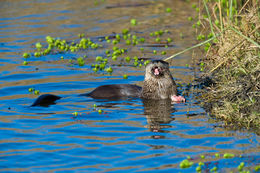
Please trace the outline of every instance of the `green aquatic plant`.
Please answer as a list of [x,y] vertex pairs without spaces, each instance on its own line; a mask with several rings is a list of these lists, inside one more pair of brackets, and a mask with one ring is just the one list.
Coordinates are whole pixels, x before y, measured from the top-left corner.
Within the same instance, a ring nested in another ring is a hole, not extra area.
[[187,159],[184,160],[179,164],[180,168],[188,168],[192,166],[193,164],[193,162],[192,162]]
[[100,70],[104,70],[106,66],[106,62],[102,62],[104,63],[100,63],[99,68]]
[[79,36],[77,37],[81,38],[85,37],[85,34],[82,33],[77,35]]
[[42,48],[42,46],[40,42],[37,42],[35,45],[36,48],[39,52]]
[[172,11],[172,9],[168,7],[168,9],[167,7],[165,11],[168,13],[171,13]]
[[136,26],[137,24],[137,20],[135,19],[131,19],[130,23],[132,24],[130,25]]
[[100,108],[98,111],[99,114],[102,114],[103,112]]
[[74,112],[72,113],[76,118],[78,116],[78,112]]
[[162,55],[166,55],[166,51],[162,51],[161,54]]
[[117,56],[115,54],[113,57],[112,55],[112,60],[115,61],[117,61]]
[[260,165],[256,165],[258,166],[255,166],[254,170],[257,171],[259,171],[260,169]]
[[201,26],[201,21],[197,21],[196,25],[199,27]]
[[231,153],[226,153],[223,155],[223,159],[224,157],[226,159],[235,157],[235,155]]
[[124,74],[123,77],[123,79],[128,79],[128,75],[126,74]]
[[118,34],[115,35],[117,36],[115,36],[117,41],[120,42],[121,38],[122,37]]
[[45,39],[46,37],[46,42],[50,45],[54,45],[52,44],[56,41],[55,40],[54,38],[50,36],[46,36]]
[[242,171],[244,169],[245,163],[243,162],[242,161],[238,167],[237,166],[238,171]]
[[126,45],[131,45],[132,44],[131,40],[127,40],[125,41]]
[[140,36],[139,41],[140,43],[144,43],[145,42],[145,38],[141,37]]
[[29,88],[28,90],[31,94],[35,89],[34,88]]
[[95,73],[99,71],[99,68],[95,67],[91,69],[95,72]]
[[205,39],[205,35],[201,34],[200,33],[197,37],[197,39],[198,41],[203,40]]
[[111,74],[113,71],[112,67],[109,67],[105,69],[106,72]]
[[23,61],[23,65],[28,65],[28,62],[27,61]]
[[118,40],[114,40],[111,42],[115,45],[119,43]]
[[160,42],[161,40],[160,36],[159,38],[158,36],[155,40],[156,42]]
[[29,58],[30,56],[30,54],[26,52],[23,54],[24,59],[25,58]]
[[219,153],[215,153],[215,157],[218,157],[216,158],[220,157],[220,154]]
[[196,172],[201,172],[202,170],[201,166],[197,166],[196,168]]
[[84,66],[85,63],[84,58],[80,57],[78,58],[77,59],[78,65],[80,66]]
[[167,38],[167,42],[170,43],[172,42],[172,39],[171,38]]
[[109,53],[110,55],[110,50],[107,49],[105,53],[108,55]]
[[103,61],[103,57],[99,56],[97,56],[95,61],[98,62],[99,62]]
[[40,93],[40,91],[38,90],[34,90],[34,94],[37,95],[41,94]]
[[127,35],[129,33],[129,29],[126,29],[126,28],[122,30],[122,34],[125,35]]
[[216,166],[214,167],[209,171],[212,172],[216,172],[218,169]]
[[204,163],[200,161],[199,163],[199,167],[200,166],[206,165]]
[[191,21],[194,19],[192,17],[188,17],[188,20]]
[[132,59],[128,56],[124,58],[127,63],[129,63],[131,60]]
[[41,56],[41,52],[35,52],[34,55],[36,57],[40,57]]
[[149,64],[151,61],[150,60],[146,60],[144,63],[145,66]]
[[138,61],[134,61],[133,65],[136,67],[139,65]]

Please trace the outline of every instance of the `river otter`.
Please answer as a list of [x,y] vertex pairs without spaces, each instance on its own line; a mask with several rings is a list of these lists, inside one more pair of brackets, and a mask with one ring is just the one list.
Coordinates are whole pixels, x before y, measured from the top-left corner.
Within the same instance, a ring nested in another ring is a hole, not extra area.
[[[175,102],[185,102],[185,98],[181,96],[177,96],[177,88],[176,84],[173,79],[169,69],[169,65],[167,62],[160,60],[154,60],[146,66],[144,83],[142,87],[136,85],[128,84],[116,84],[99,86],[91,92],[86,94],[82,94],[82,96],[89,96],[96,99],[107,99],[127,97],[134,97],[146,99],[160,100],[161,99],[170,99]],[[37,100],[31,106],[48,106],[48,101],[51,105],[55,101],[61,98],[61,97],[49,94],[44,94],[37,98]]]

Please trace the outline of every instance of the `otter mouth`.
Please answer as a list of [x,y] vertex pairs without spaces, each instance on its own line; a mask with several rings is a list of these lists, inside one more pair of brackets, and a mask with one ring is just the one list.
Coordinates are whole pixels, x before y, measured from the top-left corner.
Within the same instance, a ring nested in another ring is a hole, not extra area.
[[155,66],[155,67],[152,68],[152,74],[155,76],[162,76],[163,74],[163,69],[160,67]]

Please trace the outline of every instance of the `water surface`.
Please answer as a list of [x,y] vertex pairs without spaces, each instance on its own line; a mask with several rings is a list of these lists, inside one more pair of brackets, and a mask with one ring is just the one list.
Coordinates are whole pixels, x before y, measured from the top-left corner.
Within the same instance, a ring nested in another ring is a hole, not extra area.
[[[114,46],[99,38],[121,33],[124,28],[129,28],[133,34],[146,38],[146,43],[135,46],[124,46],[129,49],[125,56],[158,59],[166,57],[196,43],[194,32],[187,18],[195,15],[195,10],[191,6],[192,2],[163,0],[159,1],[148,0],[142,1],[77,1],[63,0],[33,1],[10,1],[0,1],[0,94],[0,166],[1,172],[149,172],[194,172],[200,161],[204,162],[203,171],[208,171],[214,167],[218,167],[219,172],[236,171],[240,162],[245,162],[251,171],[254,165],[260,164],[259,156],[260,138],[253,133],[245,131],[234,131],[225,129],[213,119],[196,103],[200,101],[194,97],[198,95],[197,90],[187,92],[186,103],[171,104],[167,101],[144,101],[140,99],[108,100],[96,100],[91,98],[79,96],[79,94],[88,92],[100,85],[121,83],[142,84],[144,68],[137,68],[125,63],[121,66],[117,66],[115,62],[110,62],[114,68],[112,75],[92,72],[91,65],[97,56],[105,56],[105,50]],[[44,44],[46,35],[77,42],[79,33],[85,33],[87,37],[104,46],[95,50],[90,49],[73,53],[57,53],[37,58],[33,57],[28,59],[29,65],[23,65],[23,52],[35,52],[34,44],[39,41]],[[177,57],[171,61],[171,70],[177,83],[186,85],[194,80],[194,70],[185,64],[191,65],[193,61],[191,52]],[[32,87],[43,93],[51,93],[64,97],[55,104],[48,107],[29,107],[37,97],[27,91]],[[161,29],[170,31],[163,38],[171,37],[173,41],[168,48],[155,46],[159,44],[148,34]],[[85,55],[88,57],[85,66],[80,67],[76,64],[70,64],[68,60]],[[178,164],[189,155],[195,164],[191,168],[181,169]],[[235,157],[231,159],[216,158],[214,153],[234,153]],[[132,27],[129,21],[133,18],[137,19],[138,25]],[[166,51],[167,55],[153,54],[153,50]],[[167,7],[173,8],[171,13],[164,12]],[[201,56],[201,51],[195,51],[193,56]],[[129,74],[129,79],[123,79],[123,74]],[[76,111],[80,114],[76,118],[72,113]],[[140,47],[144,47],[144,52],[140,52]],[[99,109],[103,110],[102,114],[97,113]],[[179,37],[181,32],[185,38]],[[207,158],[201,159],[201,154]],[[96,104],[97,108],[92,107]],[[178,89],[183,92],[182,88]]]

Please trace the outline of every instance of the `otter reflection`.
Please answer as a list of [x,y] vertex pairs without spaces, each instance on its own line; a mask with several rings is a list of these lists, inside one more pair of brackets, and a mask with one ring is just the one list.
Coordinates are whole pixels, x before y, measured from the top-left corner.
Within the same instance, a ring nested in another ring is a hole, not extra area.
[[143,100],[144,110],[144,115],[146,116],[148,125],[147,126],[148,129],[153,132],[168,132],[160,129],[171,127],[171,125],[169,125],[174,119],[173,117],[172,119],[172,114],[170,114],[174,112],[174,109],[171,100],[169,99],[157,100],[145,99]]

